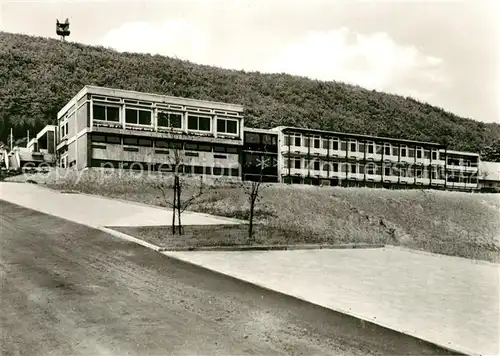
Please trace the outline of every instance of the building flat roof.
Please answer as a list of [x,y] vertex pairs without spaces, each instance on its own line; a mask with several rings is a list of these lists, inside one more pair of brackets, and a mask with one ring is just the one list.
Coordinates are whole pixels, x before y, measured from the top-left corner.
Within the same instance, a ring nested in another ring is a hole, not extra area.
[[88,94],[117,97],[127,99],[156,102],[157,103],[165,103],[183,105],[189,106],[189,105],[217,110],[224,110],[233,111],[241,113],[244,109],[243,105],[237,104],[203,100],[157,94],[114,88],[87,85],[74,96],[58,113],[58,118],[65,114],[79,99]]
[[329,135],[342,137],[357,138],[361,138],[369,140],[380,140],[392,142],[405,143],[417,144],[429,146],[434,146],[437,148],[445,148],[445,145],[433,142],[418,141],[385,137],[349,133],[323,130],[303,128],[287,126],[279,126],[272,129],[272,130],[289,131],[300,132],[302,133],[307,132],[312,134],[323,135]]

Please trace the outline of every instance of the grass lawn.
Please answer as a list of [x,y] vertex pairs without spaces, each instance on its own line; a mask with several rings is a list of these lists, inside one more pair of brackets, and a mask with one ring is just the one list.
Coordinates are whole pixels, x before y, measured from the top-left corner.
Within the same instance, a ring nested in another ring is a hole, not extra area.
[[[425,190],[388,190],[382,189],[321,187],[273,184],[263,189],[260,200],[257,204],[255,215],[260,225],[256,232],[255,244],[277,244],[305,243],[334,244],[367,243],[398,245],[430,252],[496,262],[500,262],[500,194],[478,194]],[[162,195],[155,185],[160,179],[168,185],[171,179],[167,176],[138,176],[125,172],[120,175],[115,172],[104,175],[100,172],[90,170],[77,177],[75,172],[57,176],[53,173],[42,175],[12,177],[7,180],[21,181],[29,179],[58,190],[72,190],[162,206],[166,205]],[[207,181],[203,194],[188,210],[247,220],[249,214],[248,198],[239,184]],[[245,239],[241,228],[221,229],[219,238],[198,238],[196,243],[208,246],[230,244],[237,244]],[[198,179],[188,179],[188,184],[182,195],[187,198],[198,189]],[[166,233],[154,233],[168,240],[173,238]],[[171,241],[172,246],[179,242]]]

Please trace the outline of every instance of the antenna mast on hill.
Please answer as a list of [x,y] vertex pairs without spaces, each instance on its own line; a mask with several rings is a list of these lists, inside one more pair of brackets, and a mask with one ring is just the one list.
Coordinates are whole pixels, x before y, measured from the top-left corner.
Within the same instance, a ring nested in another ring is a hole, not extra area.
[[70,35],[69,25],[70,25],[68,18],[67,18],[64,23],[60,23],[58,19],[56,19],[56,33],[61,37],[62,41],[65,41],[65,37]]

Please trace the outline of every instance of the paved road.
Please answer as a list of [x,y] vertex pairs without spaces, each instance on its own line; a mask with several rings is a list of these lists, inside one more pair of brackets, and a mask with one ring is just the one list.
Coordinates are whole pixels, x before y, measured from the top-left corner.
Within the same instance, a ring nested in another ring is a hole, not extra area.
[[282,354],[295,355],[438,354],[445,354],[439,348],[377,326],[273,292],[172,259],[138,245],[115,238],[100,231],[17,206],[0,200],[0,269],[1,273],[0,316],[0,354],[5,355],[210,355],[259,355]]
[[[80,194],[69,194],[63,193],[33,184],[23,183],[0,182],[0,198],[5,201],[20,205],[34,210],[53,215],[81,224],[93,227],[106,226],[152,226],[169,224],[172,219],[172,210],[141,204],[116,200],[103,197]],[[186,211],[182,215],[183,225],[196,225],[229,224],[242,223],[239,220]]]

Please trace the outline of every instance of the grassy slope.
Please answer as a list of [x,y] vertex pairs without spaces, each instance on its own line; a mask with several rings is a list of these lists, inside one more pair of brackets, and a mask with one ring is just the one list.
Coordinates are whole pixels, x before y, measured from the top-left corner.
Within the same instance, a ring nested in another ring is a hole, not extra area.
[[33,131],[41,129],[45,124],[54,120],[59,109],[86,84],[105,86],[186,97],[239,103],[246,106],[246,123],[250,126],[265,128],[280,125],[288,125],[447,143],[453,149],[481,151],[500,137],[500,125],[483,123],[460,117],[436,107],[408,98],[369,90],[338,82],[324,82],[283,74],[249,73],[199,65],[167,57],[117,52],[100,47],[90,46],[51,39],[0,32],[0,140],[5,140],[12,124],[16,138],[25,137],[27,128]]
[[[416,190],[395,191],[378,189],[348,188],[323,188],[304,186],[291,186],[274,184],[264,189],[256,213],[259,220],[280,233],[278,238],[259,229],[257,237],[259,243],[325,243],[381,243],[399,245],[437,253],[500,262],[500,195]],[[165,205],[160,192],[153,187],[158,178],[136,178],[126,174],[120,177],[113,173],[100,180],[96,173],[88,171],[76,183],[76,175],[72,174],[56,179],[52,175],[31,177],[35,180],[57,189],[69,189],[157,205]],[[192,205],[190,210],[230,217],[248,218],[247,198],[238,185],[217,183],[207,187],[203,196]],[[190,187],[185,193],[186,198],[194,188]],[[26,177],[15,177],[8,180],[22,180]]]

